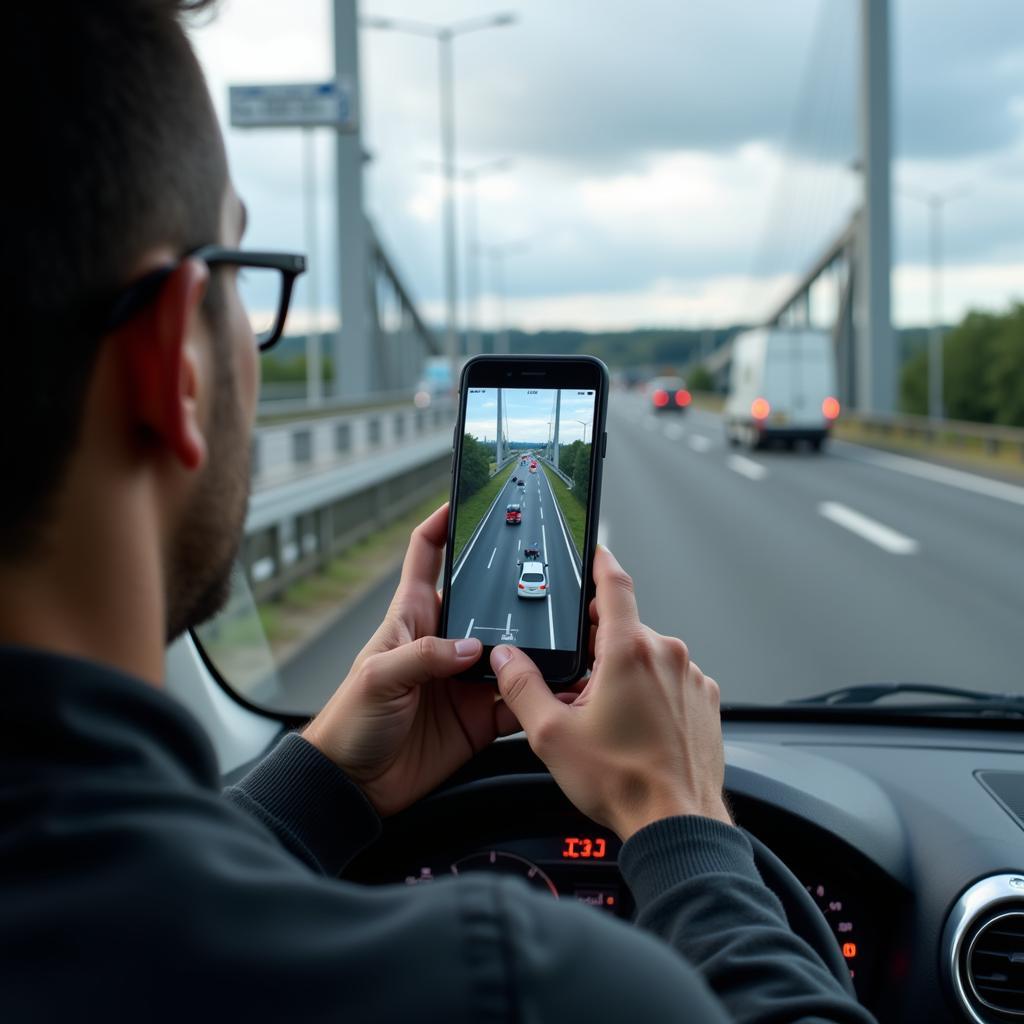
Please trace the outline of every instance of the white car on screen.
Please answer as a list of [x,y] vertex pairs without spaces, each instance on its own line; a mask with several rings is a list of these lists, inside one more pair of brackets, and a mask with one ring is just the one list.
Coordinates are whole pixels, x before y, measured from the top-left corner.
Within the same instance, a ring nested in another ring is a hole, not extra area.
[[546,598],[549,592],[547,575],[546,574],[547,564],[537,561],[526,561],[519,564],[521,565],[517,588],[517,595],[521,598]]

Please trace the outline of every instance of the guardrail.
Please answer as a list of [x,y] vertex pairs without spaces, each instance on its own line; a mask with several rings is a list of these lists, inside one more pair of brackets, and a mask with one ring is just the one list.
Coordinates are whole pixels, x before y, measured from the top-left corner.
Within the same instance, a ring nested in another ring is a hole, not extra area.
[[900,414],[861,413],[852,412],[843,415],[841,422],[847,422],[859,425],[869,432],[886,437],[900,436],[920,438],[930,442],[939,442],[962,446],[970,441],[980,443],[988,455],[998,455],[1005,449],[1016,449],[1024,462],[1024,428],[950,420],[935,421],[923,416]]
[[246,523],[242,559],[252,589],[258,600],[272,599],[301,578],[321,569],[336,555],[397,518],[444,486],[450,470],[451,422],[454,412],[449,403],[422,410],[407,404],[366,409],[260,427],[253,438],[252,478],[253,490]]
[[545,456],[538,456],[539,460],[550,469],[565,483],[571,488],[574,484],[574,480],[566,475],[558,468]]
[[410,403],[336,411],[331,414],[320,414],[257,427],[253,438],[251,456],[251,478],[254,491],[281,486],[292,480],[373,458],[388,450],[437,433],[449,439],[454,410],[450,403],[437,403],[428,408],[416,408]]

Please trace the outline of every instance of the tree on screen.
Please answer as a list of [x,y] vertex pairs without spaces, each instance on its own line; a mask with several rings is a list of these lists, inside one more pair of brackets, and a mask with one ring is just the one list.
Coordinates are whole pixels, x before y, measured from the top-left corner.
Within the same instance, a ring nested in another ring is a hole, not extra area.
[[459,483],[459,500],[464,500],[482,487],[490,478],[490,454],[487,448],[470,434],[465,434],[463,441],[463,447]]

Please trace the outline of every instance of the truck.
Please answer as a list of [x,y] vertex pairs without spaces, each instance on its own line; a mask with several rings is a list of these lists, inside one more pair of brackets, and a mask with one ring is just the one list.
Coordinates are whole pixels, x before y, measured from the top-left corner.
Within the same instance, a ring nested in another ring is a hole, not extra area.
[[835,357],[832,338],[827,332],[814,329],[762,328],[743,332],[734,338],[729,388],[723,412],[726,436],[731,445],[745,444],[756,450],[777,441],[792,449],[797,442],[807,442],[814,451],[821,451],[840,410],[837,392]]

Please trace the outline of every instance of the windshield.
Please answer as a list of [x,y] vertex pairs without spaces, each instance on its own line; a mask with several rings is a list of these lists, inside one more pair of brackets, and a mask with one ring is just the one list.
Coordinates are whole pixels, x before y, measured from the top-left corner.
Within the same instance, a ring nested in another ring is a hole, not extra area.
[[[888,24],[866,41],[861,34],[860,3],[789,0],[785,4],[515,1],[494,10],[469,0],[368,0],[359,6],[358,55],[351,45],[335,54],[332,5],[324,0],[224,5],[217,19],[191,32],[222,122],[235,185],[250,211],[246,245],[307,253],[283,340],[264,356],[260,416],[252,447],[252,496],[234,594],[223,614],[196,634],[225,681],[249,701],[301,715],[319,709],[386,612],[410,529],[449,497],[455,379],[467,357],[479,353],[592,353],[611,369],[605,471],[598,537],[634,577],[641,615],[653,629],[685,638],[694,659],[719,682],[724,706],[774,705],[877,682],[1024,694],[1024,42],[1018,0],[891,0]],[[479,488],[472,498],[488,510],[497,493],[521,499],[523,478],[547,476],[570,532],[584,515],[566,469],[589,442],[588,423],[541,424],[522,457],[496,464],[497,439],[483,430],[466,441],[478,458]],[[540,535],[538,511],[499,500],[493,506],[504,538]],[[516,616],[542,613],[539,599],[517,603],[513,560],[483,570],[508,576],[508,619],[486,624],[515,635]],[[438,53],[450,47],[451,93],[439,93]],[[256,320],[269,308],[256,281],[244,295]],[[889,706],[913,692],[885,690]],[[552,561],[552,593],[565,593]]]

